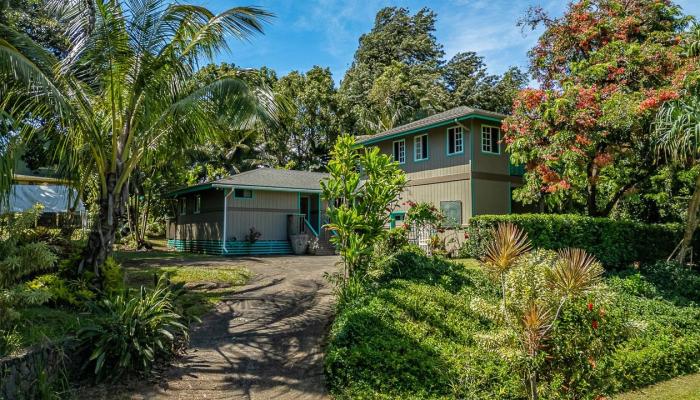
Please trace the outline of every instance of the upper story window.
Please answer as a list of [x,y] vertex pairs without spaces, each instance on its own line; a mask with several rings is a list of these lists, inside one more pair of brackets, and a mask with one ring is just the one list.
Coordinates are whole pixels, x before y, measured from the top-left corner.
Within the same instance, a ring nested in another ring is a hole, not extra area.
[[500,138],[500,128],[491,126],[482,126],[481,148],[482,152],[487,153],[496,154],[500,154],[499,142]]
[[414,161],[420,161],[428,159],[428,135],[426,134],[415,136],[414,141]]
[[195,214],[199,214],[201,211],[201,195],[197,195],[195,198],[195,205],[194,212]]
[[462,127],[452,127],[447,129],[447,154],[450,155],[459,154],[464,152],[464,135]]
[[401,164],[404,164],[406,160],[405,147],[405,141],[403,138],[402,140],[398,140],[393,142],[393,157],[394,161],[396,161]]
[[234,189],[234,198],[251,199],[252,199],[253,195],[253,194],[252,190],[248,189],[243,189],[238,188]]
[[180,215],[186,215],[187,201],[186,197],[182,197],[184,198],[180,198],[179,204],[180,208]]

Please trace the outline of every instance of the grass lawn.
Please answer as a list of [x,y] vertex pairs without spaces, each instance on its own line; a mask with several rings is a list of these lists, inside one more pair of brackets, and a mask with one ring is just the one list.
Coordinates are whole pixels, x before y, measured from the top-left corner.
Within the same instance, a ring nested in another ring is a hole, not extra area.
[[[172,283],[191,284],[201,284],[202,287],[188,288],[179,300],[185,314],[189,316],[200,317],[210,310],[226,296],[233,294],[250,279],[251,273],[246,268],[231,264],[227,260],[223,262],[221,257],[194,253],[177,252],[166,249],[164,240],[148,240],[154,245],[154,249],[149,251],[128,251],[124,250],[115,252],[115,259],[125,266],[127,285],[135,289],[143,285],[149,287],[153,286],[158,277],[165,274]],[[219,288],[203,288],[207,285],[216,284]]]
[[[487,349],[483,337],[498,335],[500,327],[480,311],[500,305],[500,290],[486,276],[476,260],[434,261],[415,253],[396,256],[397,262],[377,282],[353,290],[346,299],[340,298],[337,315],[330,332],[325,362],[327,380],[335,399],[435,399],[474,398],[522,399],[526,397],[523,383],[513,364],[498,353]],[[589,360],[572,358],[576,369],[597,379],[608,379],[605,391],[609,393],[628,391],[691,372],[697,372],[700,355],[700,307],[676,291],[676,283],[639,276],[634,271],[627,275],[620,273],[605,278],[614,300],[614,306],[606,310],[606,321],[623,316],[637,325],[632,336],[620,336],[622,341],[609,356],[595,360],[598,366],[591,368]],[[673,380],[659,386],[669,385],[658,398],[675,399],[679,389],[688,389],[688,399],[699,398],[686,381],[675,384]],[[624,400],[649,398],[644,395],[636,398],[633,392],[618,398]],[[618,329],[616,325],[601,325],[601,329]],[[548,393],[553,395],[561,389],[555,385]],[[690,375],[696,384],[700,378]],[[579,305],[585,310],[585,302]]]
[[693,374],[680,377],[663,382],[635,391],[616,396],[613,400],[695,400],[700,399],[700,373],[698,374]]

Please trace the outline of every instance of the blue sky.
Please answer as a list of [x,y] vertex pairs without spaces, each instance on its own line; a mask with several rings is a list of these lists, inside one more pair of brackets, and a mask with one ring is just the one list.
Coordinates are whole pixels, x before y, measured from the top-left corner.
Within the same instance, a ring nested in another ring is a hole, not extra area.
[[[220,55],[217,61],[231,62],[243,67],[259,67],[264,65],[273,68],[281,76],[293,70],[305,71],[315,65],[330,67],[336,82],[340,81],[351,63],[360,35],[371,29],[377,11],[384,6],[397,6],[406,7],[413,12],[427,6],[437,13],[436,38],[443,44],[447,59],[459,51],[474,51],[485,57],[487,66],[492,73],[501,73],[512,65],[527,68],[527,52],[534,44],[538,36],[537,32],[522,33],[515,23],[530,5],[541,5],[553,15],[561,15],[568,0],[456,0],[434,1],[338,0],[238,0],[200,0],[196,3],[206,6],[217,12],[233,6],[250,5],[259,6],[277,15],[265,28],[265,34],[254,38],[249,42],[231,41],[231,52]],[[700,0],[677,0],[687,14],[700,17]]]

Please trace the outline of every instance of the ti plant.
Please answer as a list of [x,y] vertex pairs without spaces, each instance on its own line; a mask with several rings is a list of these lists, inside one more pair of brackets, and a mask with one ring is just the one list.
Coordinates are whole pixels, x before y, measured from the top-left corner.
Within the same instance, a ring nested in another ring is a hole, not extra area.
[[503,299],[502,302],[504,317],[507,317],[506,302],[506,292],[505,275],[515,264],[520,257],[531,250],[531,244],[525,232],[511,223],[499,223],[492,233],[493,241],[487,246],[485,255],[483,261],[489,275],[497,279],[501,286]]

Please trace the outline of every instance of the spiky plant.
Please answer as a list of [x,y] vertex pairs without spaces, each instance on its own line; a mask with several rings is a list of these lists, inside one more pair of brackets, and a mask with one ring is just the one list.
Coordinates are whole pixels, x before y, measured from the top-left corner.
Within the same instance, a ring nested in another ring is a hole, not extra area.
[[527,384],[531,399],[534,400],[538,399],[537,388],[537,372],[536,359],[544,341],[547,337],[549,330],[553,320],[552,315],[549,309],[545,307],[539,306],[535,302],[531,302],[524,311],[521,321],[522,329],[522,334],[521,341],[523,349],[529,360],[527,375]]
[[603,272],[603,268],[596,258],[584,250],[575,248],[566,248],[558,252],[559,258],[553,269],[548,270],[547,279],[550,286],[555,292],[563,298],[571,298],[589,291],[596,285],[600,283]]
[[498,280],[501,286],[503,299],[502,300],[503,312],[506,313],[506,298],[505,275],[515,264],[518,259],[531,250],[531,244],[526,233],[522,229],[511,223],[499,223],[492,233],[493,240],[487,246],[485,254],[482,260],[489,274],[497,280]]

